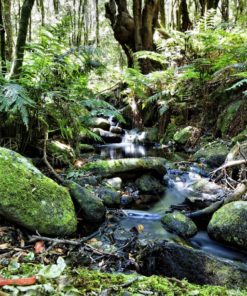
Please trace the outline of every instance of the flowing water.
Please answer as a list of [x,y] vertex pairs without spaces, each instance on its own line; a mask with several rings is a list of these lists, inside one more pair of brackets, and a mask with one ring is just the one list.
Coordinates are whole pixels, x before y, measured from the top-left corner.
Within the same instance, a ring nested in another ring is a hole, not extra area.
[[[150,209],[143,211],[130,209],[124,211],[126,215],[121,221],[120,224],[124,229],[129,230],[141,224],[145,229],[139,235],[140,239],[150,240],[156,242],[160,242],[166,240],[179,241],[183,240],[175,234],[166,231],[162,224],[161,219],[165,212],[170,209],[171,206],[177,206],[182,204],[187,196],[193,191],[193,184],[199,180],[204,179],[207,174],[196,167],[192,167],[189,172],[184,172],[168,169],[168,173],[166,176],[167,189],[163,196]],[[98,152],[101,158],[108,159],[154,156],[164,156],[156,146],[145,146],[140,143],[140,137],[133,132],[131,133],[126,133],[121,144],[110,144],[98,146]],[[247,263],[247,254],[233,248],[224,245],[211,239],[205,230],[199,230],[197,234],[187,241],[194,247],[203,250],[206,252],[227,259],[241,261]]]

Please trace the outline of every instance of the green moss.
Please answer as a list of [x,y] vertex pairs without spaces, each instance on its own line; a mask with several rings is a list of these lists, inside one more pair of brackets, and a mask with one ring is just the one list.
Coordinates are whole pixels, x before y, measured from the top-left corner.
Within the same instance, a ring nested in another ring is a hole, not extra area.
[[192,134],[193,128],[194,127],[189,126],[187,127],[186,127],[182,129],[181,129],[175,133],[173,138],[175,142],[177,142],[179,144],[186,144],[190,138]]
[[76,229],[76,220],[73,203],[67,190],[45,176],[22,156],[8,149],[0,148],[0,197],[0,214],[6,218],[19,224],[33,231],[37,230],[41,233],[52,235],[64,235],[73,233]]
[[[110,294],[107,295],[116,295],[120,296],[127,295],[143,295],[142,290],[151,295],[186,296],[192,295],[207,296],[247,296],[247,290],[231,290],[224,287],[204,285],[203,286],[192,284],[185,280],[180,281],[173,278],[168,278],[157,276],[146,277],[135,273],[130,275],[127,275],[119,273],[110,274],[97,271],[79,268],[76,269],[66,268],[63,275],[66,275],[66,281],[63,281],[63,291],[71,291],[71,295],[99,295],[103,294],[103,291],[107,290]],[[44,266],[40,264],[21,264],[18,269],[12,270],[9,268],[4,268],[0,270],[0,275],[6,277],[10,278],[13,276],[24,277],[37,275],[39,271]],[[49,283],[53,285],[54,290],[52,295],[62,295],[59,285],[60,281],[59,280],[45,279],[38,279],[38,284],[45,284]],[[76,294],[73,294],[72,291],[77,292]]]
[[238,201],[227,204],[219,209],[219,210],[215,212],[208,226],[208,231],[212,237],[218,240],[223,241],[242,248],[247,250],[247,201]]
[[245,129],[246,130],[244,130],[235,137],[232,139],[232,143],[235,144],[238,142],[241,142],[239,143],[246,141],[247,139],[247,125]]
[[81,168],[81,172],[90,172],[93,174],[99,175],[103,177],[111,176],[132,171],[156,171],[157,174],[163,175],[166,171],[165,166],[166,160],[162,158],[154,157],[147,157],[142,159],[134,158],[129,159],[107,160],[100,160],[93,162],[87,164]]
[[95,149],[92,145],[86,144],[79,144],[80,153],[81,152],[91,152],[95,150]]
[[239,109],[243,102],[242,100],[231,103],[225,110],[224,110],[218,121],[217,126],[218,128],[221,132],[223,136],[226,135],[232,122],[236,115]]
[[68,145],[65,144],[58,141],[51,141],[47,143],[47,149],[48,155],[52,158],[53,162],[55,159],[55,161],[65,165],[69,165],[74,162],[76,158],[75,155],[73,148]]
[[162,223],[163,223],[165,228],[169,231],[174,232],[183,237],[190,237],[196,234],[197,230],[197,228],[195,224],[192,220],[181,213],[179,212],[172,212],[174,213],[169,213],[165,215],[162,219]]
[[162,143],[166,143],[172,140],[173,140],[174,135],[176,132],[177,128],[176,124],[172,123],[169,123],[166,129],[164,137],[162,139]]

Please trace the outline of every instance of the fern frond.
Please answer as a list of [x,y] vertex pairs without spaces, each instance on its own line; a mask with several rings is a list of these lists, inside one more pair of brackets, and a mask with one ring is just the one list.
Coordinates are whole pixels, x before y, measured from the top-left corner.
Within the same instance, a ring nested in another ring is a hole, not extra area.
[[9,113],[18,114],[20,115],[22,120],[26,127],[28,127],[29,119],[29,109],[35,107],[35,102],[29,98],[27,91],[21,85],[12,83],[8,83],[0,88],[0,111]]

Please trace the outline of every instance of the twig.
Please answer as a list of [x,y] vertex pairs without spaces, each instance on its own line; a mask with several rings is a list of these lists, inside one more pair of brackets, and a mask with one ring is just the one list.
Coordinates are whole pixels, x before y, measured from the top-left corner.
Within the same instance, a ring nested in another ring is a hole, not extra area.
[[247,161],[242,159],[240,160],[230,161],[224,164],[210,173],[213,175],[217,172],[224,169],[231,167],[240,165],[245,164],[247,164]]
[[74,240],[60,239],[47,237],[35,235],[31,236],[29,242],[34,242],[40,240],[51,242],[58,244],[68,244],[78,246],[82,245],[82,244],[91,239],[97,235],[100,234],[100,230],[97,230],[97,231],[88,236],[78,240]]
[[51,172],[59,182],[64,183],[64,179],[56,173],[56,172],[49,162],[47,158],[47,146],[48,136],[48,132],[46,129],[45,134],[44,140],[43,153],[43,160],[44,162]]

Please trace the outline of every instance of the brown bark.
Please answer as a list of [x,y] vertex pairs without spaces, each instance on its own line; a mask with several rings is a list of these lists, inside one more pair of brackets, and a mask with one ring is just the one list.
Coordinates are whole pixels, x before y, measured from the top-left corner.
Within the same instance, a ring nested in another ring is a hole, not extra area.
[[[133,66],[133,62],[132,53],[140,50],[144,50],[155,51],[155,46],[153,40],[154,28],[158,26],[158,17],[160,6],[160,0],[145,0],[143,10],[142,7],[142,0],[133,0],[133,18],[129,13],[126,0],[122,1],[118,0],[110,0],[105,4],[106,16],[110,21],[113,30],[115,38],[119,42],[127,56],[128,62],[128,66],[131,67]],[[142,73],[148,73],[154,69],[154,63],[149,60],[142,60],[141,63]]]
[[11,0],[4,0],[2,1],[3,11],[3,16],[4,24],[6,35],[6,59],[9,61],[11,61],[13,53],[13,43],[14,45],[13,38],[13,33],[11,17],[12,13],[11,8]]
[[20,77],[24,56],[24,52],[28,30],[29,21],[31,16],[31,13],[35,0],[25,0],[22,6],[21,10],[21,14],[20,18],[18,35],[17,37],[17,41],[15,53],[15,59],[12,66],[10,77],[13,79],[17,79]]

